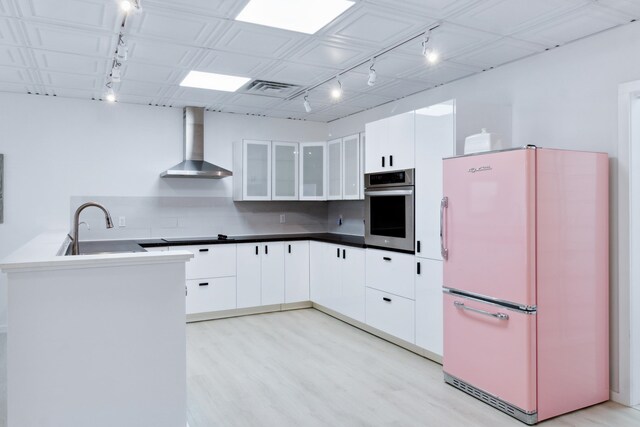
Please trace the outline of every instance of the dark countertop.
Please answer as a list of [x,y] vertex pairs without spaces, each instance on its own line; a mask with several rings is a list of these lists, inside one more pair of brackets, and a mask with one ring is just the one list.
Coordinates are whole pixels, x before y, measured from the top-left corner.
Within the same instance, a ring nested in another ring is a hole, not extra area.
[[127,240],[80,241],[80,255],[87,255],[109,253],[145,252],[144,248],[170,246],[201,245],[221,244],[254,243],[281,241],[297,241],[310,240],[361,248],[365,248],[364,237],[331,233],[308,233],[304,234],[278,234],[258,235],[230,236],[225,240],[220,240],[216,237],[194,237]]

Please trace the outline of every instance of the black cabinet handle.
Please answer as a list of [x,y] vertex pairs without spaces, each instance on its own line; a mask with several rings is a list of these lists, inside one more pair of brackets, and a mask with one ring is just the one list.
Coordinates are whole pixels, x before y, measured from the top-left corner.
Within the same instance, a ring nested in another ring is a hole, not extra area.
[[259,255],[259,246],[256,246],[255,249],[255,254],[258,255]]
[[340,255],[340,250],[341,249],[337,248],[337,256],[339,259]]
[[265,254],[268,254],[268,245],[265,245]]
[[207,282],[202,282],[204,283],[199,283],[199,286],[207,286],[210,284]]
[[420,275],[421,273],[421,265],[419,261],[417,264],[417,274]]
[[393,165],[393,156],[391,155],[388,157],[390,158],[389,163],[390,163],[390,167],[394,166]]
[[384,156],[382,156],[381,161],[381,166],[384,167],[385,167],[385,160]]
[[291,245],[288,245],[288,253],[291,254]]
[[199,252],[207,252],[210,250],[208,249],[199,249]]
[[386,302],[390,302],[392,301],[391,298],[385,297],[383,297],[383,300]]
[[389,257],[383,257],[383,260],[387,261],[391,261],[391,258]]
[[342,251],[342,258],[345,259],[346,259],[346,251],[344,248]]
[[419,254],[421,251],[421,243],[418,239],[417,244],[417,248],[416,250]]

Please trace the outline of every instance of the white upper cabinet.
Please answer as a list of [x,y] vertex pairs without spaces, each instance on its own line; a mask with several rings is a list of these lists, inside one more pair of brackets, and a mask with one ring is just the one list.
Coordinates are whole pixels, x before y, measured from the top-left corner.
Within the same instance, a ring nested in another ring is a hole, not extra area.
[[328,194],[327,198],[330,200],[338,200],[342,199],[342,182],[343,178],[342,169],[343,164],[342,149],[342,140],[340,139],[329,140],[327,144],[327,151],[328,155],[327,158]]
[[359,199],[364,201],[364,190],[365,192],[364,183],[365,164],[366,142],[366,133],[362,131],[359,135],[360,139],[359,144],[360,149],[359,156],[359,178],[360,182],[359,187]]
[[367,144],[365,163],[365,173],[389,171],[414,168],[415,120],[415,112],[412,111],[366,124]]
[[455,126],[455,101],[453,100],[417,110],[415,117],[416,125],[415,164],[415,219],[416,256],[431,259],[441,260],[439,235],[440,223],[439,212],[442,195],[442,158],[454,156],[456,143]]
[[362,169],[360,169],[360,139],[359,134],[355,134],[342,139],[342,198],[346,200],[356,200],[360,198],[360,183],[363,179],[362,174]]
[[233,157],[234,168],[233,185],[233,196],[234,200],[271,200],[271,169],[272,165],[271,158],[271,141],[247,140],[244,140],[235,142]]
[[272,168],[272,200],[298,200],[298,178],[299,174],[298,165],[298,143],[292,142],[282,142],[272,141],[272,157],[273,161]]
[[307,142],[305,143],[300,143],[300,200],[327,200],[326,185],[326,142]]

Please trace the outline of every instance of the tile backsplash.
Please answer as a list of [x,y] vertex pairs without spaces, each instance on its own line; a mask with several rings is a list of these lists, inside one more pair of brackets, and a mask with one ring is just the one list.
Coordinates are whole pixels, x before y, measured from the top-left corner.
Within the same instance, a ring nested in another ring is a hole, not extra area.
[[[83,224],[80,228],[80,239],[85,240],[203,236],[215,236],[219,233],[229,235],[326,232],[328,228],[329,208],[327,202],[234,202],[231,197],[121,197],[77,196],[70,199],[70,218],[78,206],[91,200],[102,204],[110,211],[114,224],[114,229],[106,229],[104,217],[100,210],[90,207],[83,211],[80,220],[88,224],[88,228]],[[125,227],[119,226],[123,216]],[[284,224],[280,221],[284,214]]]

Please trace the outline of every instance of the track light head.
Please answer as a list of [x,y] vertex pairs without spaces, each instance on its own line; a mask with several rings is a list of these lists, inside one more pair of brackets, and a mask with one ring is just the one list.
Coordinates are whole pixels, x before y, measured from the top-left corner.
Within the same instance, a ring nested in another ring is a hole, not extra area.
[[113,88],[113,84],[112,80],[108,80],[105,85],[105,89],[106,89],[104,96],[105,96],[105,100],[111,103],[116,101],[116,97],[115,92]]
[[112,82],[116,83],[121,81],[121,65],[119,62],[115,61],[111,72],[111,78]]
[[337,100],[341,98],[343,93],[342,84],[340,80],[339,75],[337,75],[336,78],[338,85],[338,86],[333,88],[331,92],[331,95],[333,99]]
[[312,109],[310,104],[308,100],[308,95],[305,95],[304,99],[304,103],[303,104],[306,112],[308,113],[312,112]]
[[368,86],[374,86],[376,82],[377,76],[377,74],[374,68],[375,58],[371,60],[371,64],[369,68],[369,72],[368,83],[367,81]]
[[133,10],[136,9],[140,9],[140,0],[119,0],[120,8],[123,12],[128,13]]
[[120,33],[118,42],[118,46],[116,50],[116,58],[121,61],[126,61],[128,58],[128,45],[127,45],[123,35],[121,34]]
[[438,62],[440,58],[439,53],[433,48],[431,38],[431,30],[426,31],[424,34],[422,45],[422,53],[430,64],[434,64]]

